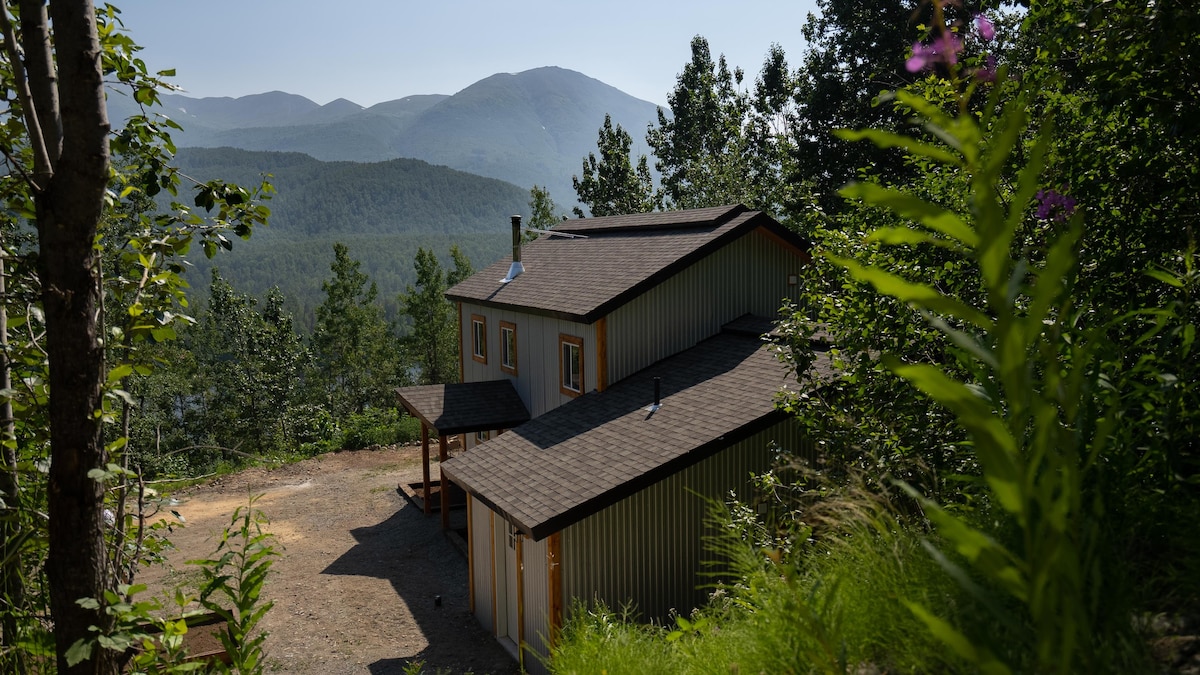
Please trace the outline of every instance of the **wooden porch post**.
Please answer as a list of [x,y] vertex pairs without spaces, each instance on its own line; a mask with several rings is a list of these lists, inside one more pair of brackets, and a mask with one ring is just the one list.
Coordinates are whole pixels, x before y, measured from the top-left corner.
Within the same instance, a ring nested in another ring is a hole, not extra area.
[[423,473],[423,501],[424,513],[427,515],[431,514],[431,491],[429,445],[429,427],[424,423],[422,423],[422,451]]
[[[442,530],[450,530],[450,511],[449,484],[444,473],[439,465],[440,479],[440,488],[441,514]],[[439,435],[439,460],[440,464],[448,460],[448,444],[446,435]]]

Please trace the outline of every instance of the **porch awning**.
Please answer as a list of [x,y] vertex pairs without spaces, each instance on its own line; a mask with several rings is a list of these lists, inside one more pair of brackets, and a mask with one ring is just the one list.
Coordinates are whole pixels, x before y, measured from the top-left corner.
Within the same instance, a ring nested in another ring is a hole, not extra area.
[[530,415],[509,379],[491,381],[402,387],[395,390],[400,402],[408,412],[419,419],[439,436],[447,436],[462,433],[512,428],[530,420]]

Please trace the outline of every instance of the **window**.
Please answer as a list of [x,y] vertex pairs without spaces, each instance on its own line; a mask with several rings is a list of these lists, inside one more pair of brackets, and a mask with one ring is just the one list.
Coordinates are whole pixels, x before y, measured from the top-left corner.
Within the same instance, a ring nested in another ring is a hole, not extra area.
[[560,391],[564,394],[570,396],[577,396],[583,393],[584,389],[583,370],[583,342],[581,338],[560,334]]
[[486,326],[486,321],[485,317],[478,315],[471,315],[472,341],[472,359],[486,365],[487,361]]
[[500,321],[499,323],[501,344],[501,370],[506,373],[517,375],[517,357],[516,326],[510,322]]
[[475,435],[476,445],[487,441],[490,439],[490,431],[478,431]]

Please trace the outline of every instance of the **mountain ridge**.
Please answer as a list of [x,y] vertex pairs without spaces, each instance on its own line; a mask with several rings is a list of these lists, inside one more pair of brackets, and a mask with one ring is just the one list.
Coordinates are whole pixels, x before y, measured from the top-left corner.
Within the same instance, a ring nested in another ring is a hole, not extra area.
[[[251,150],[304,153],[323,161],[376,162],[399,158],[411,158],[509,182],[528,190],[534,184],[546,186],[565,213],[576,200],[570,177],[579,174],[584,157],[595,150],[597,135],[607,113],[635,137],[634,152],[649,154],[642,137],[644,128],[656,121],[658,105],[634,97],[587,75],[551,65],[515,73],[495,73],[453,94],[416,94],[366,107],[342,98],[320,105],[302,96],[274,91],[234,98],[224,97],[191,98],[180,94],[163,94],[161,112],[185,127],[173,138],[178,147],[230,147]],[[128,98],[109,96],[114,119],[124,119],[138,111]]]

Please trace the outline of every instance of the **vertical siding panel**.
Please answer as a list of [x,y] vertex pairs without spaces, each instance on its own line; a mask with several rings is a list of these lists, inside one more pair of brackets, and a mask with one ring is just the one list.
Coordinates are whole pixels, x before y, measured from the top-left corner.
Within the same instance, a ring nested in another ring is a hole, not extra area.
[[788,420],[656,484],[562,531],[563,592],[566,599],[604,600],[614,611],[631,602],[642,621],[668,621],[671,610],[685,615],[708,598],[711,566],[702,563],[715,560],[702,541],[711,531],[707,524],[708,498],[725,501],[731,489],[742,499],[750,498],[750,475],[769,468],[774,457],[768,446],[774,440],[784,447],[809,447],[802,442],[795,424]]
[[798,288],[787,286],[787,275],[799,273],[803,261],[760,233],[751,232],[699,261],[610,314],[608,324],[609,382],[614,383],[654,362],[688,348],[718,332],[721,326],[747,312],[770,317],[775,316],[785,297],[795,297]]
[[[549,618],[549,578],[547,560],[547,540],[535,541],[525,538],[522,545],[523,593],[524,610],[523,617],[523,638],[529,649],[539,654],[547,654],[549,650],[550,623]],[[527,657],[524,662],[528,672],[535,672],[534,663],[541,663],[534,657]]]
[[[459,303],[464,316],[475,314],[485,318],[487,335],[488,363],[482,364],[470,358],[461,359],[463,382],[470,382],[509,379],[532,416],[536,417],[572,399],[560,393],[559,386],[558,337],[560,333],[583,338],[584,377],[585,393],[598,387],[599,351],[596,336],[596,326],[468,303]],[[515,377],[501,370],[499,324],[501,320],[514,324],[517,328],[518,373]],[[468,320],[466,326],[460,326],[459,339],[465,350],[471,346],[471,326]]]
[[494,549],[492,539],[492,512],[484,504],[472,504],[469,532],[471,539],[470,552],[477,557],[471,565],[475,615],[485,628],[494,632],[495,628],[494,617],[494,609],[495,595],[493,586],[494,572]]

